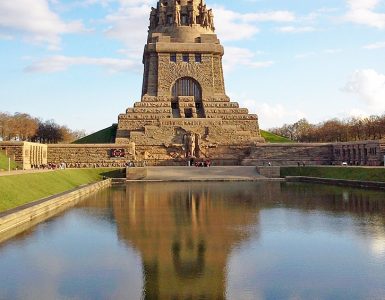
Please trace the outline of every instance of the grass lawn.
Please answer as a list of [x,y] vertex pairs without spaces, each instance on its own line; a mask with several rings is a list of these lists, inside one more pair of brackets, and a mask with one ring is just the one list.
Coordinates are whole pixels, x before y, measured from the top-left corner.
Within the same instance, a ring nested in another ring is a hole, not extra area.
[[350,180],[373,181],[378,182],[385,182],[385,168],[371,168],[349,167],[281,167],[281,177],[292,176],[303,176],[325,178],[339,179]]
[[[5,152],[0,151],[0,173],[2,170],[4,171],[8,170],[8,157],[3,153]],[[11,168],[12,170],[16,169],[17,165],[16,162],[11,159]]]
[[85,137],[74,142],[72,143],[77,144],[103,144],[114,143],[116,135],[117,128],[117,124],[114,124],[114,125],[89,135]]
[[74,169],[72,170],[59,170],[46,173],[40,173],[16,175],[0,177],[0,211],[4,211],[24,204],[33,201],[70,190],[83,185],[101,180],[103,176],[107,176],[117,170],[115,169]]
[[266,142],[271,143],[294,143],[293,141],[285,137],[280,136],[267,131],[261,130],[261,134],[264,139],[265,137]]

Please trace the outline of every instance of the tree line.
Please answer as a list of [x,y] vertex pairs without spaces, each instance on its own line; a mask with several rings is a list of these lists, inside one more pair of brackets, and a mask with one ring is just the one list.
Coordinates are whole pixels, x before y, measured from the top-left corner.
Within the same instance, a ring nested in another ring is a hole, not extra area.
[[25,141],[45,143],[49,144],[56,143],[69,143],[85,136],[85,130],[72,130],[65,126],[59,125],[53,120],[48,120],[44,121],[25,113],[18,113],[12,114],[4,112],[0,112],[0,138],[4,141]]
[[354,117],[342,120],[340,119],[334,118],[318,124],[311,124],[306,119],[302,119],[293,124],[286,124],[281,127],[269,129],[271,132],[288,138],[294,141],[301,142],[344,142],[366,140],[375,140],[385,138],[385,114],[381,116],[372,116],[365,118],[360,118]]

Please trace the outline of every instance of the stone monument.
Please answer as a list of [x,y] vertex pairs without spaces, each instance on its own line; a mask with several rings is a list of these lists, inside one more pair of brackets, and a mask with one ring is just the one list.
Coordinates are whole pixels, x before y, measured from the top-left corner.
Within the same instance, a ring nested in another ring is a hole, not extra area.
[[148,158],[162,160],[191,157],[210,158],[209,149],[221,146],[251,146],[265,141],[260,134],[257,115],[249,114],[247,109],[239,107],[238,103],[231,102],[225,91],[222,63],[224,49],[215,33],[213,9],[208,9],[204,0],[160,0],[150,13],[150,22],[147,42],[145,46],[143,57],[144,71],[141,101],[134,104],[134,108],[128,108],[125,114],[119,115],[116,143],[121,144],[135,143],[137,151],[145,151]]

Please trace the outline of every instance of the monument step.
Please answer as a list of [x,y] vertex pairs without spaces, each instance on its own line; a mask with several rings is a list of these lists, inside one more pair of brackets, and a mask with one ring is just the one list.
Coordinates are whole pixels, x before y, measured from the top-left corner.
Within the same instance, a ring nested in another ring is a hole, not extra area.
[[133,168],[128,168],[127,172],[128,176],[127,180],[159,181],[253,181],[266,179],[266,177],[260,175],[257,171],[256,167],[252,166],[224,166],[202,167],[189,167],[155,167]]

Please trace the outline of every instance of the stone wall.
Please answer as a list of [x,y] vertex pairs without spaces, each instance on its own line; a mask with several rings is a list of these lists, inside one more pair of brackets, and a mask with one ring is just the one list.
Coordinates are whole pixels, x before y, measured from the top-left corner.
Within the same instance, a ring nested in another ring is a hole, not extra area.
[[11,158],[23,168],[21,169],[27,170],[35,167],[36,168],[47,164],[47,145],[37,143],[23,142],[0,142],[0,150],[4,151],[7,156]]
[[273,167],[271,166],[263,167],[260,166],[256,168],[257,172],[261,175],[268,178],[280,178],[280,167]]
[[[304,143],[282,144],[270,144],[266,143],[251,146],[245,145],[217,145],[213,144],[201,149],[197,160],[205,160],[209,159],[214,165],[237,165],[268,166],[269,162],[272,166],[295,166],[299,163],[306,166],[313,165],[324,165],[341,164],[340,157],[336,156],[336,151],[342,147],[355,147],[361,143],[313,144]],[[157,144],[143,146],[143,145],[136,146],[131,144],[105,144],[83,145],[48,145],[48,162],[58,164],[64,162],[70,167],[124,167],[125,163],[131,161],[137,164],[144,162],[149,166],[170,166],[187,165],[187,160],[185,156],[185,151],[182,144],[177,143],[165,145]],[[368,150],[368,153],[376,153],[378,154],[368,155],[367,165],[380,165],[383,161],[383,157],[385,154],[385,141],[371,141],[366,143],[368,149],[377,147],[377,150]],[[114,149],[124,149],[124,157],[112,157],[110,152]]]
[[[85,145],[65,144],[57,144],[53,145],[48,145],[48,162],[56,164],[65,163],[67,167],[72,168],[101,167],[125,167],[126,162],[135,160],[135,146],[131,144],[122,145],[112,144],[89,144]],[[114,155],[113,152],[120,152],[121,156]]]
[[338,164],[347,163],[348,165],[373,166],[378,166],[384,164],[385,149],[385,139],[373,141],[362,141],[342,143],[338,143],[333,145],[333,156],[334,164]]
[[[199,160],[204,160],[208,159],[215,165],[244,165],[267,166],[269,162],[274,166],[291,165],[297,165],[297,163],[308,165],[328,165],[332,164],[333,157],[332,144],[257,144],[253,146],[231,145],[212,145],[206,148],[201,151]],[[147,165],[186,165],[187,161],[183,154],[183,149],[180,147],[167,147],[159,145],[154,145],[150,147],[144,147],[138,146],[136,150],[137,158],[146,162]]]
[[251,165],[262,166],[270,164],[274,166],[297,165],[298,163],[308,165],[330,165],[333,161],[333,148],[331,144],[295,143],[297,144],[258,144],[250,149],[250,154],[242,160],[242,165]]

